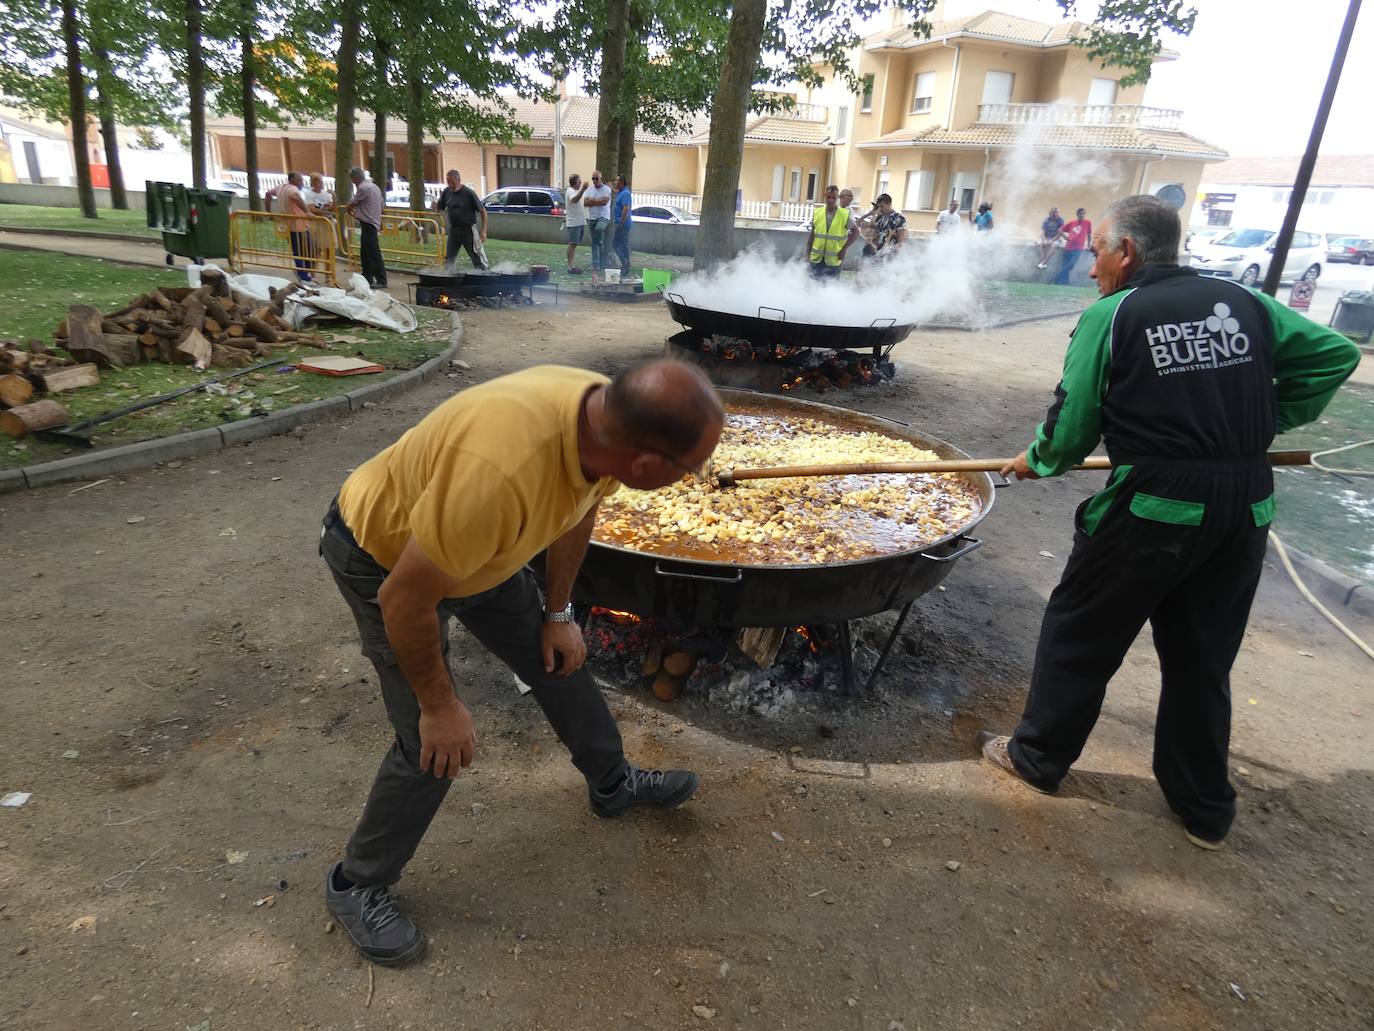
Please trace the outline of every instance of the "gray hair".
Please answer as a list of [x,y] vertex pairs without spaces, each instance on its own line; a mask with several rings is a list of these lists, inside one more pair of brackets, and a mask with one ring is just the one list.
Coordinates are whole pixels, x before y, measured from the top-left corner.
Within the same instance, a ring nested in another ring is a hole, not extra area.
[[461,181],[461,173],[456,169],[449,169],[446,173],[446,178],[450,176],[458,177]]
[[354,167],[350,169],[349,176],[351,180],[358,181],[362,181],[367,175],[361,167]]
[[1177,264],[1180,246],[1181,226],[1178,214],[1173,207],[1161,199],[1150,195],[1133,195],[1110,204],[1102,219],[1106,224],[1105,242],[1108,249],[1115,250],[1124,238],[1132,239],[1140,265]]

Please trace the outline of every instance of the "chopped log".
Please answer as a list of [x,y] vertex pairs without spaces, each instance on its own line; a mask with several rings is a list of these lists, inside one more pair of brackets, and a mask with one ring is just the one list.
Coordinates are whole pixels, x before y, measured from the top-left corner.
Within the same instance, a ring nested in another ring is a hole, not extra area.
[[132,327],[128,327],[121,324],[113,319],[107,318],[102,320],[101,327],[103,333],[116,334],[122,334],[130,331]]
[[69,417],[67,409],[59,402],[45,399],[5,411],[0,414],[0,430],[13,438],[17,439],[37,430],[61,426],[67,423]]
[[167,298],[173,302],[180,302],[184,300],[194,292],[192,287],[181,287],[161,288],[160,292]]
[[226,334],[231,337],[240,337],[244,335],[245,331],[243,326],[238,324],[229,324],[226,329]]
[[213,357],[213,350],[211,342],[196,328],[190,328],[177,345],[176,350],[179,362],[191,365],[197,369],[202,370],[208,367]]
[[11,408],[25,405],[30,399],[34,392],[34,386],[29,380],[22,376],[12,373],[0,376],[0,404]]
[[54,338],[66,338],[70,336],[68,320],[64,319],[54,331]]
[[88,386],[99,385],[99,375],[97,366],[91,363],[87,363],[44,373],[39,376],[40,387],[48,393],[57,393]]
[[281,331],[289,331],[293,328],[280,315],[274,311],[265,318],[268,324]]
[[171,312],[175,305],[172,299],[160,289],[156,289],[146,296],[156,306],[167,312]]
[[766,668],[772,665],[775,660],[787,632],[787,628],[773,627],[748,627],[742,629],[738,636],[737,643],[741,651],[753,660],[761,668]]
[[158,338],[156,334],[150,330],[139,335],[139,342],[142,347],[157,347]]
[[657,673],[661,666],[663,650],[663,641],[657,639],[649,645],[642,666],[642,672],[646,677]]
[[224,307],[216,297],[212,296],[204,301],[208,317],[212,319],[222,327],[227,327],[233,320],[229,315]]
[[146,306],[151,303],[150,295],[145,294],[140,296],[128,304],[117,310],[108,314],[109,318],[116,318]]
[[157,360],[166,364],[177,364],[178,360],[177,345],[177,338],[158,336],[156,348]]
[[9,372],[23,372],[30,366],[33,356],[28,352],[8,347],[0,351],[0,369]]
[[252,363],[253,357],[251,353],[240,348],[219,344],[212,344],[212,365],[219,367],[227,367],[231,368],[244,367]]
[[664,702],[674,701],[680,696],[685,685],[685,679],[667,675],[661,670],[659,674],[653,681],[652,688],[655,697]]
[[95,308],[87,305],[71,305],[67,321],[71,329],[71,338],[67,347],[74,357],[83,362],[93,362],[103,368],[115,368],[138,363],[141,359],[137,336],[129,334],[111,334],[101,332],[101,315]]
[[201,272],[201,283],[210,287],[212,297],[224,298],[230,296],[230,292],[227,278],[222,271],[215,269],[207,269]]
[[243,321],[244,327],[261,341],[268,343],[278,343],[279,339],[277,331],[261,317],[255,314],[247,317]]
[[681,651],[675,651],[664,655],[662,662],[662,669],[674,677],[681,677],[687,675],[692,669],[695,663],[694,657],[690,653]]
[[206,309],[200,298],[192,295],[180,304],[180,321],[183,327],[187,327],[197,330],[203,330],[206,313]]
[[213,336],[217,336],[223,334],[223,327],[221,323],[208,314],[204,321],[204,332]]

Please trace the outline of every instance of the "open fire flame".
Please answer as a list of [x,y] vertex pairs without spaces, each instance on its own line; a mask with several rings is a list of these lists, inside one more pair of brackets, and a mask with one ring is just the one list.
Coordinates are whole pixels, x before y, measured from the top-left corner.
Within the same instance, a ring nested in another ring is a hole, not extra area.
[[776,365],[779,371],[778,389],[790,392],[802,386],[818,391],[879,383],[895,376],[895,366],[887,356],[862,355],[843,349],[833,351],[782,344],[759,344],[733,338],[706,338],[682,346],[695,346],[703,354],[727,363],[756,363]]

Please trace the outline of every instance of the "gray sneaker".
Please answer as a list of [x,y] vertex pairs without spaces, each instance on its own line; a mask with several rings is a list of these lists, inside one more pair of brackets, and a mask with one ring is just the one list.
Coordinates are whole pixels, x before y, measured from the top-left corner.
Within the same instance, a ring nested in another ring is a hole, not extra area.
[[990,763],[1037,792],[1048,795],[1054,794],[1054,792],[1040,787],[1026,779],[1011,759],[1008,749],[1010,737],[1005,735],[996,735],[988,731],[979,731],[976,737],[976,744],[982,756]]
[[340,887],[342,862],[336,862],[327,875],[325,885],[326,907],[339,923],[362,955],[373,963],[388,967],[401,966],[421,958],[426,948],[427,939],[414,923],[398,909],[387,885]]
[[598,817],[608,818],[620,816],[634,806],[648,806],[667,809],[676,808],[690,799],[700,784],[696,774],[686,770],[645,770],[627,763],[626,775],[618,787],[611,791],[589,790],[591,809]]

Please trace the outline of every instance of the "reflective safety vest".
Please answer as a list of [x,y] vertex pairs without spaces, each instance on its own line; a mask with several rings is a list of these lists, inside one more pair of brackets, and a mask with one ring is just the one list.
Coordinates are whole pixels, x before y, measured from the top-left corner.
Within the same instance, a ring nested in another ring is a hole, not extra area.
[[812,264],[820,264],[823,260],[826,265],[837,267],[841,264],[840,250],[848,236],[851,212],[848,208],[838,207],[827,223],[827,213],[824,205],[816,208],[813,217],[813,237],[809,259]]

